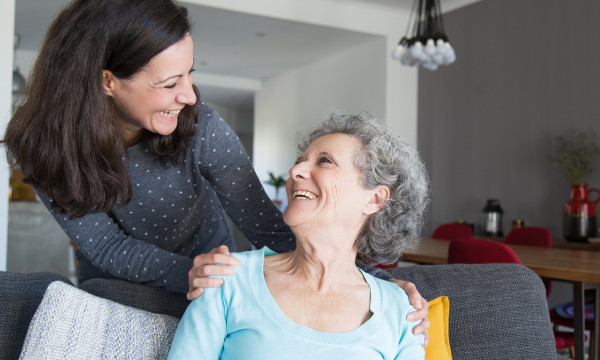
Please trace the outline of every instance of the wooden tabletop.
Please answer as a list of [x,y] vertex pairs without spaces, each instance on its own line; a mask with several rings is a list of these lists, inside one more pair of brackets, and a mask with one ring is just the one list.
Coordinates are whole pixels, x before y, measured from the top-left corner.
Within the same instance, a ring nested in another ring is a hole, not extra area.
[[[572,282],[593,283],[600,284],[600,252],[557,248],[544,248],[531,246],[509,245],[516,253],[523,265],[531,269],[541,277]],[[423,238],[415,248],[405,251],[403,260],[429,264],[446,264],[450,240],[442,240]]]

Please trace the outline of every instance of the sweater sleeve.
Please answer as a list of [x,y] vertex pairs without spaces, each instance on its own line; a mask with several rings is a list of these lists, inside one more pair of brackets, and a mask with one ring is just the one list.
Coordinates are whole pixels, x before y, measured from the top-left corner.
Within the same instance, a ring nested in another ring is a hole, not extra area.
[[265,192],[239,139],[235,133],[216,111],[203,104],[200,108],[198,130],[202,133],[198,137],[195,154],[200,157],[197,162],[204,177],[208,180],[215,191],[223,208],[231,219],[253,245],[259,248],[266,246],[279,253],[288,252],[295,248],[295,238],[289,227],[285,224],[281,213],[273,204]]
[[160,248],[152,244],[135,238],[125,232],[114,219],[106,213],[89,214],[80,218],[70,219],[68,215],[60,214],[53,212],[50,207],[51,199],[39,194],[40,198],[69,237],[77,247],[92,264],[100,270],[116,278],[138,283],[146,283],[153,286],[162,287],[169,291],[184,293],[188,291],[188,278],[187,274],[193,263],[193,259]]
[[402,295],[395,296],[393,299],[397,301],[400,300],[402,304],[399,308],[402,308],[401,315],[396,318],[401,322],[400,328],[402,329],[398,342],[398,351],[395,359],[400,360],[409,359],[418,360],[422,360],[425,358],[424,341],[424,335],[414,335],[413,331],[414,327],[418,325],[421,321],[407,321],[406,317],[408,313],[416,311],[410,304],[408,297],[404,291],[400,289],[394,289],[398,293],[402,293]]
[[227,336],[226,311],[226,307],[223,298],[223,287],[217,288],[207,288],[203,296],[191,302],[178,325],[173,339],[167,360],[188,359],[219,359],[222,351],[225,338]]

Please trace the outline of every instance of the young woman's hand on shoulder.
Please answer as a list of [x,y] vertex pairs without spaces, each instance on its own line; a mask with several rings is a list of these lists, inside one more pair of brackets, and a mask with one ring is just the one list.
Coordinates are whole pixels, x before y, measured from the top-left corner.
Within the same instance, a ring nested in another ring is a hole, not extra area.
[[222,245],[207,253],[199,255],[194,258],[193,265],[188,273],[189,283],[189,291],[187,295],[188,300],[193,300],[201,296],[205,287],[220,287],[223,283],[222,279],[215,276],[226,276],[235,274],[235,266],[240,265],[240,260],[230,255],[228,246]]

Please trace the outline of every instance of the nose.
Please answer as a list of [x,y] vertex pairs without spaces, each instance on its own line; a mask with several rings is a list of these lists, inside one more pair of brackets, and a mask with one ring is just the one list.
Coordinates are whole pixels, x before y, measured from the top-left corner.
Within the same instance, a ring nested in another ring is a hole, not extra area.
[[289,171],[290,178],[294,180],[305,179],[305,180],[310,178],[310,172],[309,165],[305,162],[298,162],[298,163],[291,167]]
[[187,78],[181,92],[176,96],[176,101],[183,104],[192,105],[196,103],[197,99],[196,95],[193,89],[193,79],[191,74],[188,74]]

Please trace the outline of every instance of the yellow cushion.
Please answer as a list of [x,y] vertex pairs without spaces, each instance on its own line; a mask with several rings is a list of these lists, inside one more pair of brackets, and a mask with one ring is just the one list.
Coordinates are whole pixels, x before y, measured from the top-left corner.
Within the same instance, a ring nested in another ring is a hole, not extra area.
[[430,322],[430,327],[428,331],[429,335],[429,342],[425,349],[425,360],[439,360],[452,359],[449,338],[448,324],[449,318],[449,301],[447,296],[442,296],[428,302],[429,308],[428,318]]

